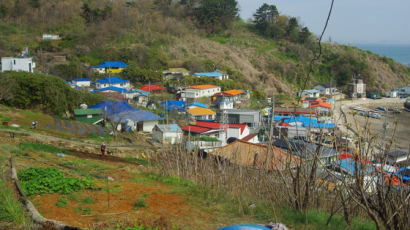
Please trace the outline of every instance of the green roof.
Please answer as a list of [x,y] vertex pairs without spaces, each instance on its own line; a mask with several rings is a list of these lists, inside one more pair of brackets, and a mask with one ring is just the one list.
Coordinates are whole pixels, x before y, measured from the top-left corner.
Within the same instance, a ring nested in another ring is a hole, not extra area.
[[102,110],[99,108],[97,109],[75,109],[74,111],[74,115],[82,115],[97,114],[102,114]]

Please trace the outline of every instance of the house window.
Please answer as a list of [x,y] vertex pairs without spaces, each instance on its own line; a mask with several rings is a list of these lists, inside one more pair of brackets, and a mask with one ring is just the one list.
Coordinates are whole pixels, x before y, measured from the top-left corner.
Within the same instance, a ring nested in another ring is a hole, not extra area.
[[88,114],[87,117],[88,118],[92,118],[92,114]]
[[16,65],[16,60],[14,58],[13,63],[14,61],[14,65]]

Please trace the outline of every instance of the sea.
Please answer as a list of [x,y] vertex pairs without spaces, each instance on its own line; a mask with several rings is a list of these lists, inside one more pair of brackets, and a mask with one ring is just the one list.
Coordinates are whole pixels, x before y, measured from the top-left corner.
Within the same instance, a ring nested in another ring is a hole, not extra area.
[[410,66],[410,44],[351,44],[349,45],[355,46],[361,49],[370,51],[381,56],[384,56],[389,57],[396,61],[404,64],[405,65]]

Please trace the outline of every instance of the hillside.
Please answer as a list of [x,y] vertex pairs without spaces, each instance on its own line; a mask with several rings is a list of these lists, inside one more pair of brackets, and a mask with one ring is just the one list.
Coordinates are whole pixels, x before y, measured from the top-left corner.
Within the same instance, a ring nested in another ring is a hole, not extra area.
[[[307,74],[310,61],[318,49],[315,37],[311,36],[303,43],[289,37],[274,37],[261,34],[253,23],[234,19],[230,25],[223,25],[217,30],[205,28],[200,20],[193,16],[192,6],[182,5],[180,1],[142,0],[137,1],[79,0],[50,1],[42,0],[6,0],[0,3],[0,56],[17,55],[26,45],[36,60],[39,72],[54,74],[68,80],[81,76],[95,77],[87,69],[87,65],[94,65],[106,60],[123,60],[135,68],[126,77],[136,83],[144,83],[148,81],[159,81],[160,72],[169,67],[185,67],[192,71],[211,71],[218,69],[231,75],[234,82],[239,83],[238,87],[249,87],[262,90],[266,93],[293,93],[300,88]],[[336,82],[343,90],[353,75],[360,74],[365,78],[369,89],[377,89],[384,92],[410,83],[410,69],[388,58],[379,56],[356,48],[332,43],[324,43],[322,57],[314,66],[314,70],[308,81],[308,88],[318,83]],[[63,39],[56,41],[43,41],[40,36],[44,33],[58,33]],[[284,25],[289,25],[293,18],[278,15],[278,21]],[[291,33],[300,33],[304,30],[296,22],[296,29]]]

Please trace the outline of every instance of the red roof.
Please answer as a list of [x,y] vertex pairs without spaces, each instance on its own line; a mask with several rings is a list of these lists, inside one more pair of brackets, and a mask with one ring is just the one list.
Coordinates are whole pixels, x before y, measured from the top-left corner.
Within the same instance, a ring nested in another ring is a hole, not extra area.
[[277,124],[279,125],[277,126],[290,127],[291,127],[291,125],[285,122],[281,122]]
[[148,91],[156,91],[163,90],[163,88],[157,85],[153,84],[147,84],[143,86],[139,89],[141,90],[150,92]]
[[[209,122],[203,121],[196,121],[196,126],[205,127],[205,128],[214,129],[220,129],[222,124],[222,123]],[[241,135],[246,127],[246,124],[227,124],[229,128],[230,127],[234,127],[242,129],[241,130]]]
[[248,135],[240,140],[245,141],[247,142],[256,136],[258,135],[256,134],[250,134]]
[[200,127],[192,125],[187,125],[182,127],[181,128],[181,129],[188,132],[197,133],[202,133],[210,130],[210,129],[202,127]]

